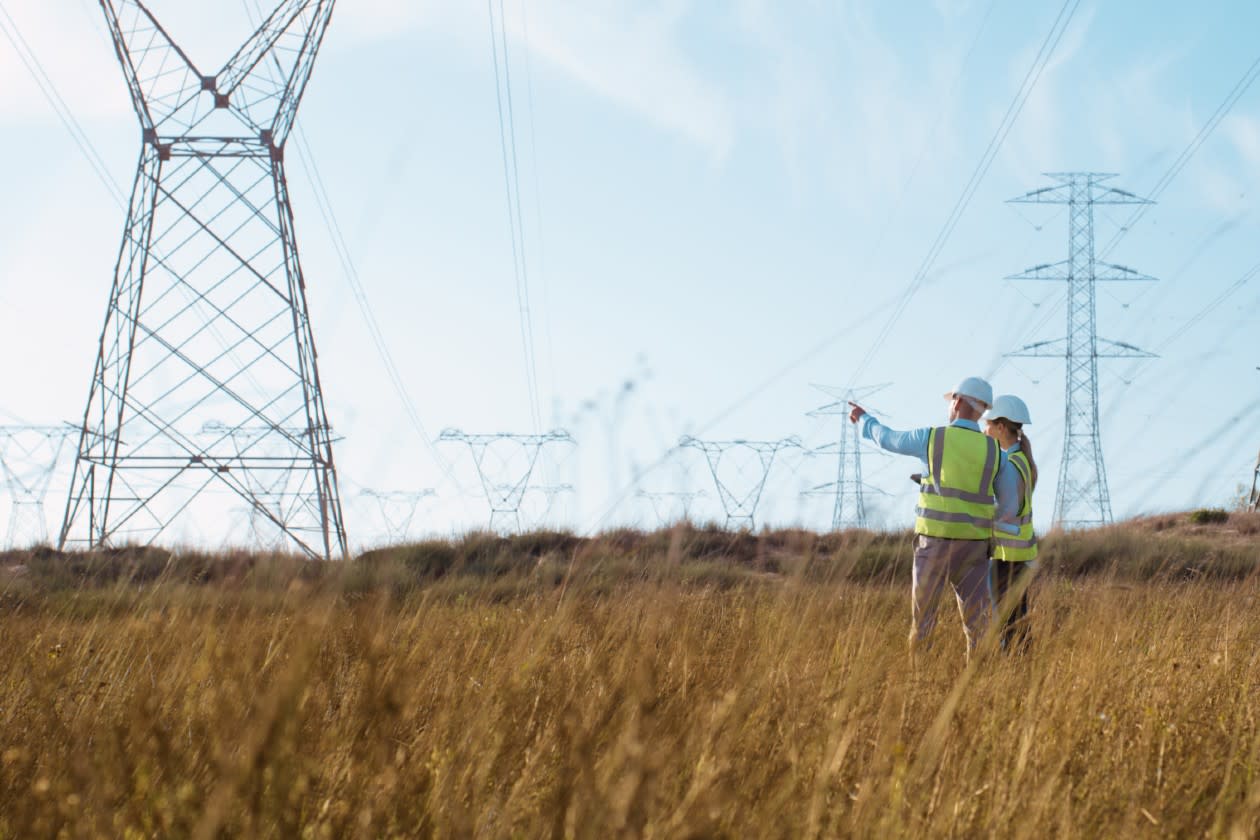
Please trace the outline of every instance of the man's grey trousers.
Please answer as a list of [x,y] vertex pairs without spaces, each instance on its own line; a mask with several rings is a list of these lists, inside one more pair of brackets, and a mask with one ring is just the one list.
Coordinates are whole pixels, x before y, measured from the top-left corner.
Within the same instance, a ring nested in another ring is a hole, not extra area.
[[936,623],[940,602],[948,586],[955,596],[963,621],[969,649],[974,648],[984,633],[990,613],[990,599],[988,577],[988,540],[958,540],[917,535],[915,543],[912,594],[912,603],[914,627],[913,638],[918,642],[924,641],[931,633]]

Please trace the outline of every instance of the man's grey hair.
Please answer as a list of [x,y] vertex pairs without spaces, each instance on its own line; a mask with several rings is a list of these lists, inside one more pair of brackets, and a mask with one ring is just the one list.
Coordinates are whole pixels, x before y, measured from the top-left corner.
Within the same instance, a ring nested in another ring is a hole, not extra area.
[[969,396],[962,395],[962,399],[975,411],[982,414],[990,407],[982,401],[976,399]]

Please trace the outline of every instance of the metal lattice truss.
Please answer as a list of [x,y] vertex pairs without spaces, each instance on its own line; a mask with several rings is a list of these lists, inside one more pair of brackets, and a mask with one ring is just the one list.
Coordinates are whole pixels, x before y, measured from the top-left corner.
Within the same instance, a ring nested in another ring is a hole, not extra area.
[[[234,452],[237,462],[250,462],[251,469],[242,471],[238,477],[248,490],[247,504],[233,509],[248,515],[250,545],[277,550],[282,549],[287,541],[284,524],[301,516],[301,508],[311,502],[305,493],[293,491],[291,476],[294,467],[294,455],[284,440],[302,435],[304,430],[299,427],[284,427],[280,437],[272,427],[261,425],[230,426],[220,421],[208,421],[202,425],[199,436],[206,448],[221,452],[226,449]],[[206,492],[233,497],[234,493],[213,486]],[[211,535],[224,538],[230,545],[236,534]]]
[[680,448],[696,449],[705,455],[726,516],[725,525],[752,529],[755,525],[755,514],[772,466],[779,451],[790,448],[801,449],[801,442],[796,436],[773,441],[750,441],[746,440],[710,441],[684,436],[678,444]]
[[691,509],[696,500],[707,497],[705,491],[641,491],[635,495],[648,501],[655,515],[659,527],[665,527],[680,522],[691,522]]
[[1129,344],[1098,338],[1096,326],[1095,283],[1103,281],[1148,282],[1155,279],[1127,267],[1095,260],[1094,205],[1147,204],[1151,201],[1122,190],[1101,186],[1113,174],[1080,172],[1046,174],[1059,183],[1010,200],[1014,203],[1067,204],[1069,219],[1069,258],[1063,262],[1036,266],[1006,279],[1068,282],[1067,337],[1028,345],[1008,355],[1018,357],[1052,357],[1066,360],[1065,436],[1054,515],[1055,526],[1076,528],[1112,522],[1112,511],[1100,439],[1097,364],[1099,358],[1150,358],[1154,355]]
[[375,502],[386,530],[386,537],[390,544],[402,543],[411,536],[411,526],[420,505],[425,499],[437,497],[435,488],[425,488],[417,491],[380,491],[365,489],[361,491],[361,495],[371,499]]
[[859,425],[848,421],[850,402],[858,402],[887,387],[889,382],[877,385],[854,388],[814,385],[815,388],[832,397],[835,401],[808,412],[807,416],[816,417],[840,416],[840,431],[836,443],[813,450],[810,454],[834,454],[837,458],[837,472],[835,481],[818,485],[806,491],[806,495],[834,495],[831,530],[854,528],[865,529],[869,527],[865,498],[866,492],[887,493],[864,482],[862,476],[862,451],[860,443]]
[[[122,542],[151,543],[181,517],[213,522],[228,509],[208,488],[226,489],[272,520],[291,546],[313,557],[345,556],[347,547],[328,422],[319,376],[284,166],[284,149],[333,8],[333,0],[284,0],[217,73],[205,73],[179,48],[140,0],[99,0],[142,128],[143,144],[85,412],[60,542],[97,546]],[[221,435],[200,434],[208,416],[223,424]]]
[[48,533],[44,503],[66,440],[77,432],[73,426],[38,426],[13,425],[0,427],[0,471],[11,503],[5,545],[10,548],[25,545],[47,543]]
[[576,443],[566,430],[555,430],[542,434],[514,434],[510,433],[470,434],[454,429],[446,429],[439,435],[439,442],[465,443],[469,448],[485,495],[491,511],[490,528],[495,531],[515,531],[520,529],[520,509],[544,446]]

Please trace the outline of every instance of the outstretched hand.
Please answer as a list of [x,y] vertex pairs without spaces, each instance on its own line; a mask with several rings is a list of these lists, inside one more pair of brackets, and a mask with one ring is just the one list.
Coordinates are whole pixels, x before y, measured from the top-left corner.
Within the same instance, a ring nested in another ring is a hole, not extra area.
[[849,414],[849,418],[851,422],[856,423],[863,415],[867,414],[866,410],[854,402],[850,401],[851,410]]

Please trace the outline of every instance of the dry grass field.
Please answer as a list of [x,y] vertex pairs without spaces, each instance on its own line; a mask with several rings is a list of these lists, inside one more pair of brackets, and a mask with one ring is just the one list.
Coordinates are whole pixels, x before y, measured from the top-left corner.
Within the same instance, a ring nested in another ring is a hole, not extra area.
[[93,557],[14,553],[0,559],[0,837],[813,836],[1255,836],[1260,829],[1260,595],[1256,519],[1235,514],[1227,522],[1196,525],[1176,516],[1052,540],[1035,594],[1034,650],[1022,659],[986,649],[966,665],[956,615],[941,625],[934,648],[908,659],[907,536],[739,535],[688,529],[649,535],[619,533],[588,542],[557,534],[402,547],[331,567],[286,558],[133,551]]

